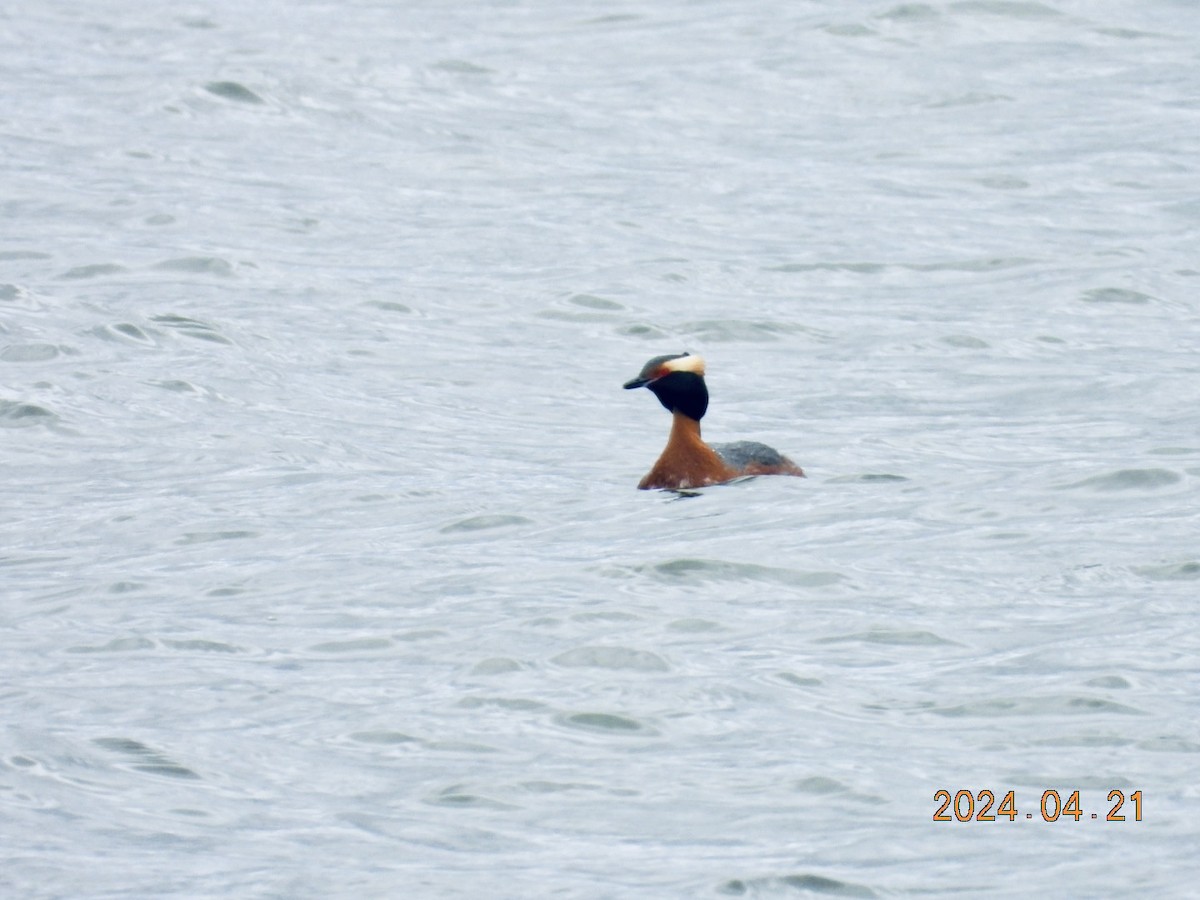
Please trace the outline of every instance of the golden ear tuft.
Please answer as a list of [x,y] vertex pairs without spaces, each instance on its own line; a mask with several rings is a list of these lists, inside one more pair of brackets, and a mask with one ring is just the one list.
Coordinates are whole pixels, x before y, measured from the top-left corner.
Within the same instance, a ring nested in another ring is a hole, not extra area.
[[684,355],[667,361],[663,364],[663,368],[672,372],[688,372],[702,376],[705,374],[705,363],[703,358],[698,355]]

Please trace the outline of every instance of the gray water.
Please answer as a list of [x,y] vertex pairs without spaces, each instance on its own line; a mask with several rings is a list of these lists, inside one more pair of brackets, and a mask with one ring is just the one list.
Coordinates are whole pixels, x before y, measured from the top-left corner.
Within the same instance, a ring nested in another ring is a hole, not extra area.
[[[278,3],[62,2],[13,4],[0,14],[0,462],[5,473],[0,534],[0,892],[6,897],[249,897],[1194,896],[1200,869],[1200,511],[1200,8],[1192,0],[975,2]],[[683,496],[634,490],[664,442],[669,418],[648,393],[620,390],[650,356],[687,350],[706,355],[712,401],[705,436],[766,441],[808,469],[808,479],[759,478]],[[1015,792],[1016,820],[936,822],[936,791]],[[1045,821],[1040,802],[1046,790],[1079,791],[1081,817]],[[1126,795],[1125,822],[1106,821],[1114,789]]]

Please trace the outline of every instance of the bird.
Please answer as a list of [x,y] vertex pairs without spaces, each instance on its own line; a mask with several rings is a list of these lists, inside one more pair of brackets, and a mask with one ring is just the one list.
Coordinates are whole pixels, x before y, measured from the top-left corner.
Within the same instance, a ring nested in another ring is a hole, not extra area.
[[724,483],[744,476],[763,475],[787,475],[804,477],[804,471],[788,458],[769,446],[753,441],[741,441],[708,445],[702,440],[700,422],[707,410],[709,397],[705,379],[705,363],[702,357],[685,352],[654,357],[645,364],[638,376],[623,384],[626,390],[647,387],[672,414],[672,427],[666,446],[651,469],[638,485],[639,489],[683,490]]

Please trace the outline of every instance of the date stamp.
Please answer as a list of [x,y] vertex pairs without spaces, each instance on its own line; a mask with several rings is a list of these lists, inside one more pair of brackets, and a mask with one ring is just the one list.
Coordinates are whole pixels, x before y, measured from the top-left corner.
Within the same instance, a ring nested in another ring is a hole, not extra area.
[[1126,822],[1127,816],[1125,811],[1127,799],[1132,808],[1132,821],[1142,822],[1142,790],[1133,791],[1127,798],[1123,791],[1114,789],[1107,793],[1107,809],[1088,813],[1083,807],[1079,790],[1071,790],[1064,800],[1060,790],[1048,789],[1042,793],[1037,812],[1018,810],[1015,790],[1006,791],[998,805],[995,793],[991,789],[950,791],[940,788],[934,794],[934,802],[939,804],[932,817],[934,822],[992,822],[1006,819],[1010,822],[1039,818],[1046,822],[1055,822],[1065,818],[1077,822],[1084,820],[1100,820],[1101,813],[1105,822]]

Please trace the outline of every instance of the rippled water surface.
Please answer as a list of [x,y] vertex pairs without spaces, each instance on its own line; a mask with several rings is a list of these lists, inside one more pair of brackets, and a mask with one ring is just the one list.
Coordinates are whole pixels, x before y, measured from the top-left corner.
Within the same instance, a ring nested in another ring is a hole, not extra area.
[[[9,897],[245,897],[1194,896],[1200,841],[1200,402],[1200,10],[1191,0],[1014,2],[298,3],[151,5],[113,1],[11,5],[1,15],[0,458],[6,478],[0,539],[0,892]],[[808,479],[757,478],[687,496],[634,490],[663,443],[669,422],[651,395],[619,389],[650,356],[686,349],[706,355],[712,399],[705,436],[766,441],[797,459]],[[937,790],[1013,794],[1016,820],[934,822]],[[1046,790],[1079,794],[1080,819],[1042,817]],[[1125,822],[1105,820],[1120,790]]]

